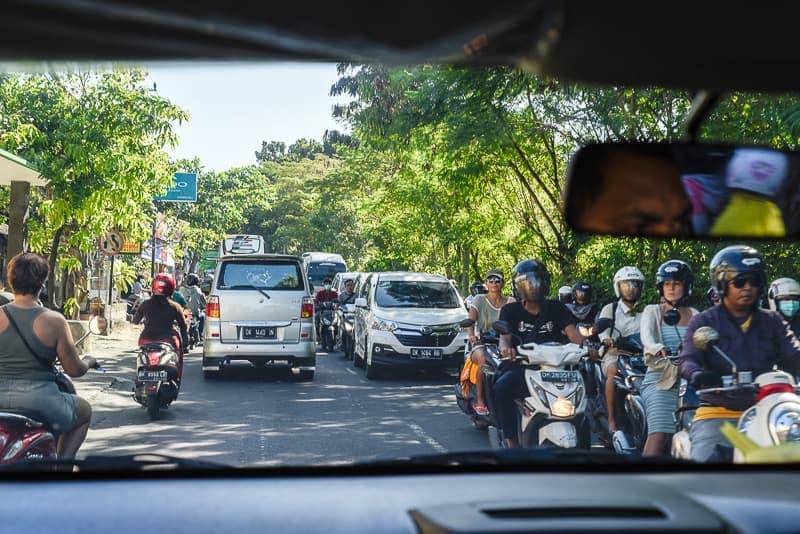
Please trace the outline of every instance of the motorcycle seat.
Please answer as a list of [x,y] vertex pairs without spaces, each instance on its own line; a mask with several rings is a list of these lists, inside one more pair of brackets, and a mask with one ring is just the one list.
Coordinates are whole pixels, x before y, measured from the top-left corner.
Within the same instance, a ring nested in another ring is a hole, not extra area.
[[46,426],[43,422],[44,418],[36,412],[29,410],[24,410],[2,409],[0,412],[0,421],[16,428],[20,427],[39,428]]

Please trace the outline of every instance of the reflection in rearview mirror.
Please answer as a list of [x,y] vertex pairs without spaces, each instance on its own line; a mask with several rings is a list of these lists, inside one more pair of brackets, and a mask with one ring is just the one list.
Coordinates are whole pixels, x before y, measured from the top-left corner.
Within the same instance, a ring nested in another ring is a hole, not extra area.
[[621,144],[594,144],[580,150],[573,158],[568,175],[565,211],[567,222],[574,230],[599,234],[684,237],[780,237],[800,235],[800,160],[796,154],[758,147],[694,144]]

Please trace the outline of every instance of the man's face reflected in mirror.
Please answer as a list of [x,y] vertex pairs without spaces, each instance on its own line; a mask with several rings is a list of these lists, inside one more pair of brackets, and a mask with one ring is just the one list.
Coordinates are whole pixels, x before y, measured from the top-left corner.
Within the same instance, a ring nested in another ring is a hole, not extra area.
[[670,158],[655,154],[648,154],[620,147],[592,147],[598,153],[590,155],[588,164],[581,170],[576,170],[570,185],[570,196],[567,215],[571,224],[578,230],[597,233],[636,235],[691,235],[690,221],[691,205],[681,181],[679,168]]

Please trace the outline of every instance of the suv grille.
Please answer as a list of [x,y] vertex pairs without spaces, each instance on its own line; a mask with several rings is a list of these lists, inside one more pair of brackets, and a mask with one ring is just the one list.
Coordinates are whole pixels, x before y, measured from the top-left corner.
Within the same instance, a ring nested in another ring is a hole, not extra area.
[[395,336],[402,345],[412,347],[447,347],[457,335],[452,330],[448,330],[426,334],[405,330],[402,334],[395,332]]

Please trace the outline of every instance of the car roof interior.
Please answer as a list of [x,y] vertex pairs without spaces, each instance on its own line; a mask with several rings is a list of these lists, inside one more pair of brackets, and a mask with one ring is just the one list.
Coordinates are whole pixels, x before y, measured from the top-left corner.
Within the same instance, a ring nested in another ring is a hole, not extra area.
[[411,0],[398,4],[367,2],[328,2],[313,6],[289,2],[213,2],[206,0],[6,0],[0,23],[0,59],[8,68],[31,67],[26,61],[138,61],[203,59],[208,60],[314,60],[409,64],[429,62],[475,65],[512,64],[542,75],[591,84],[649,85],[716,90],[793,90],[798,86],[800,47],[794,46],[796,4],[771,0],[759,2],[673,0],[669,2],[570,0],[497,0],[474,7],[464,4]]

